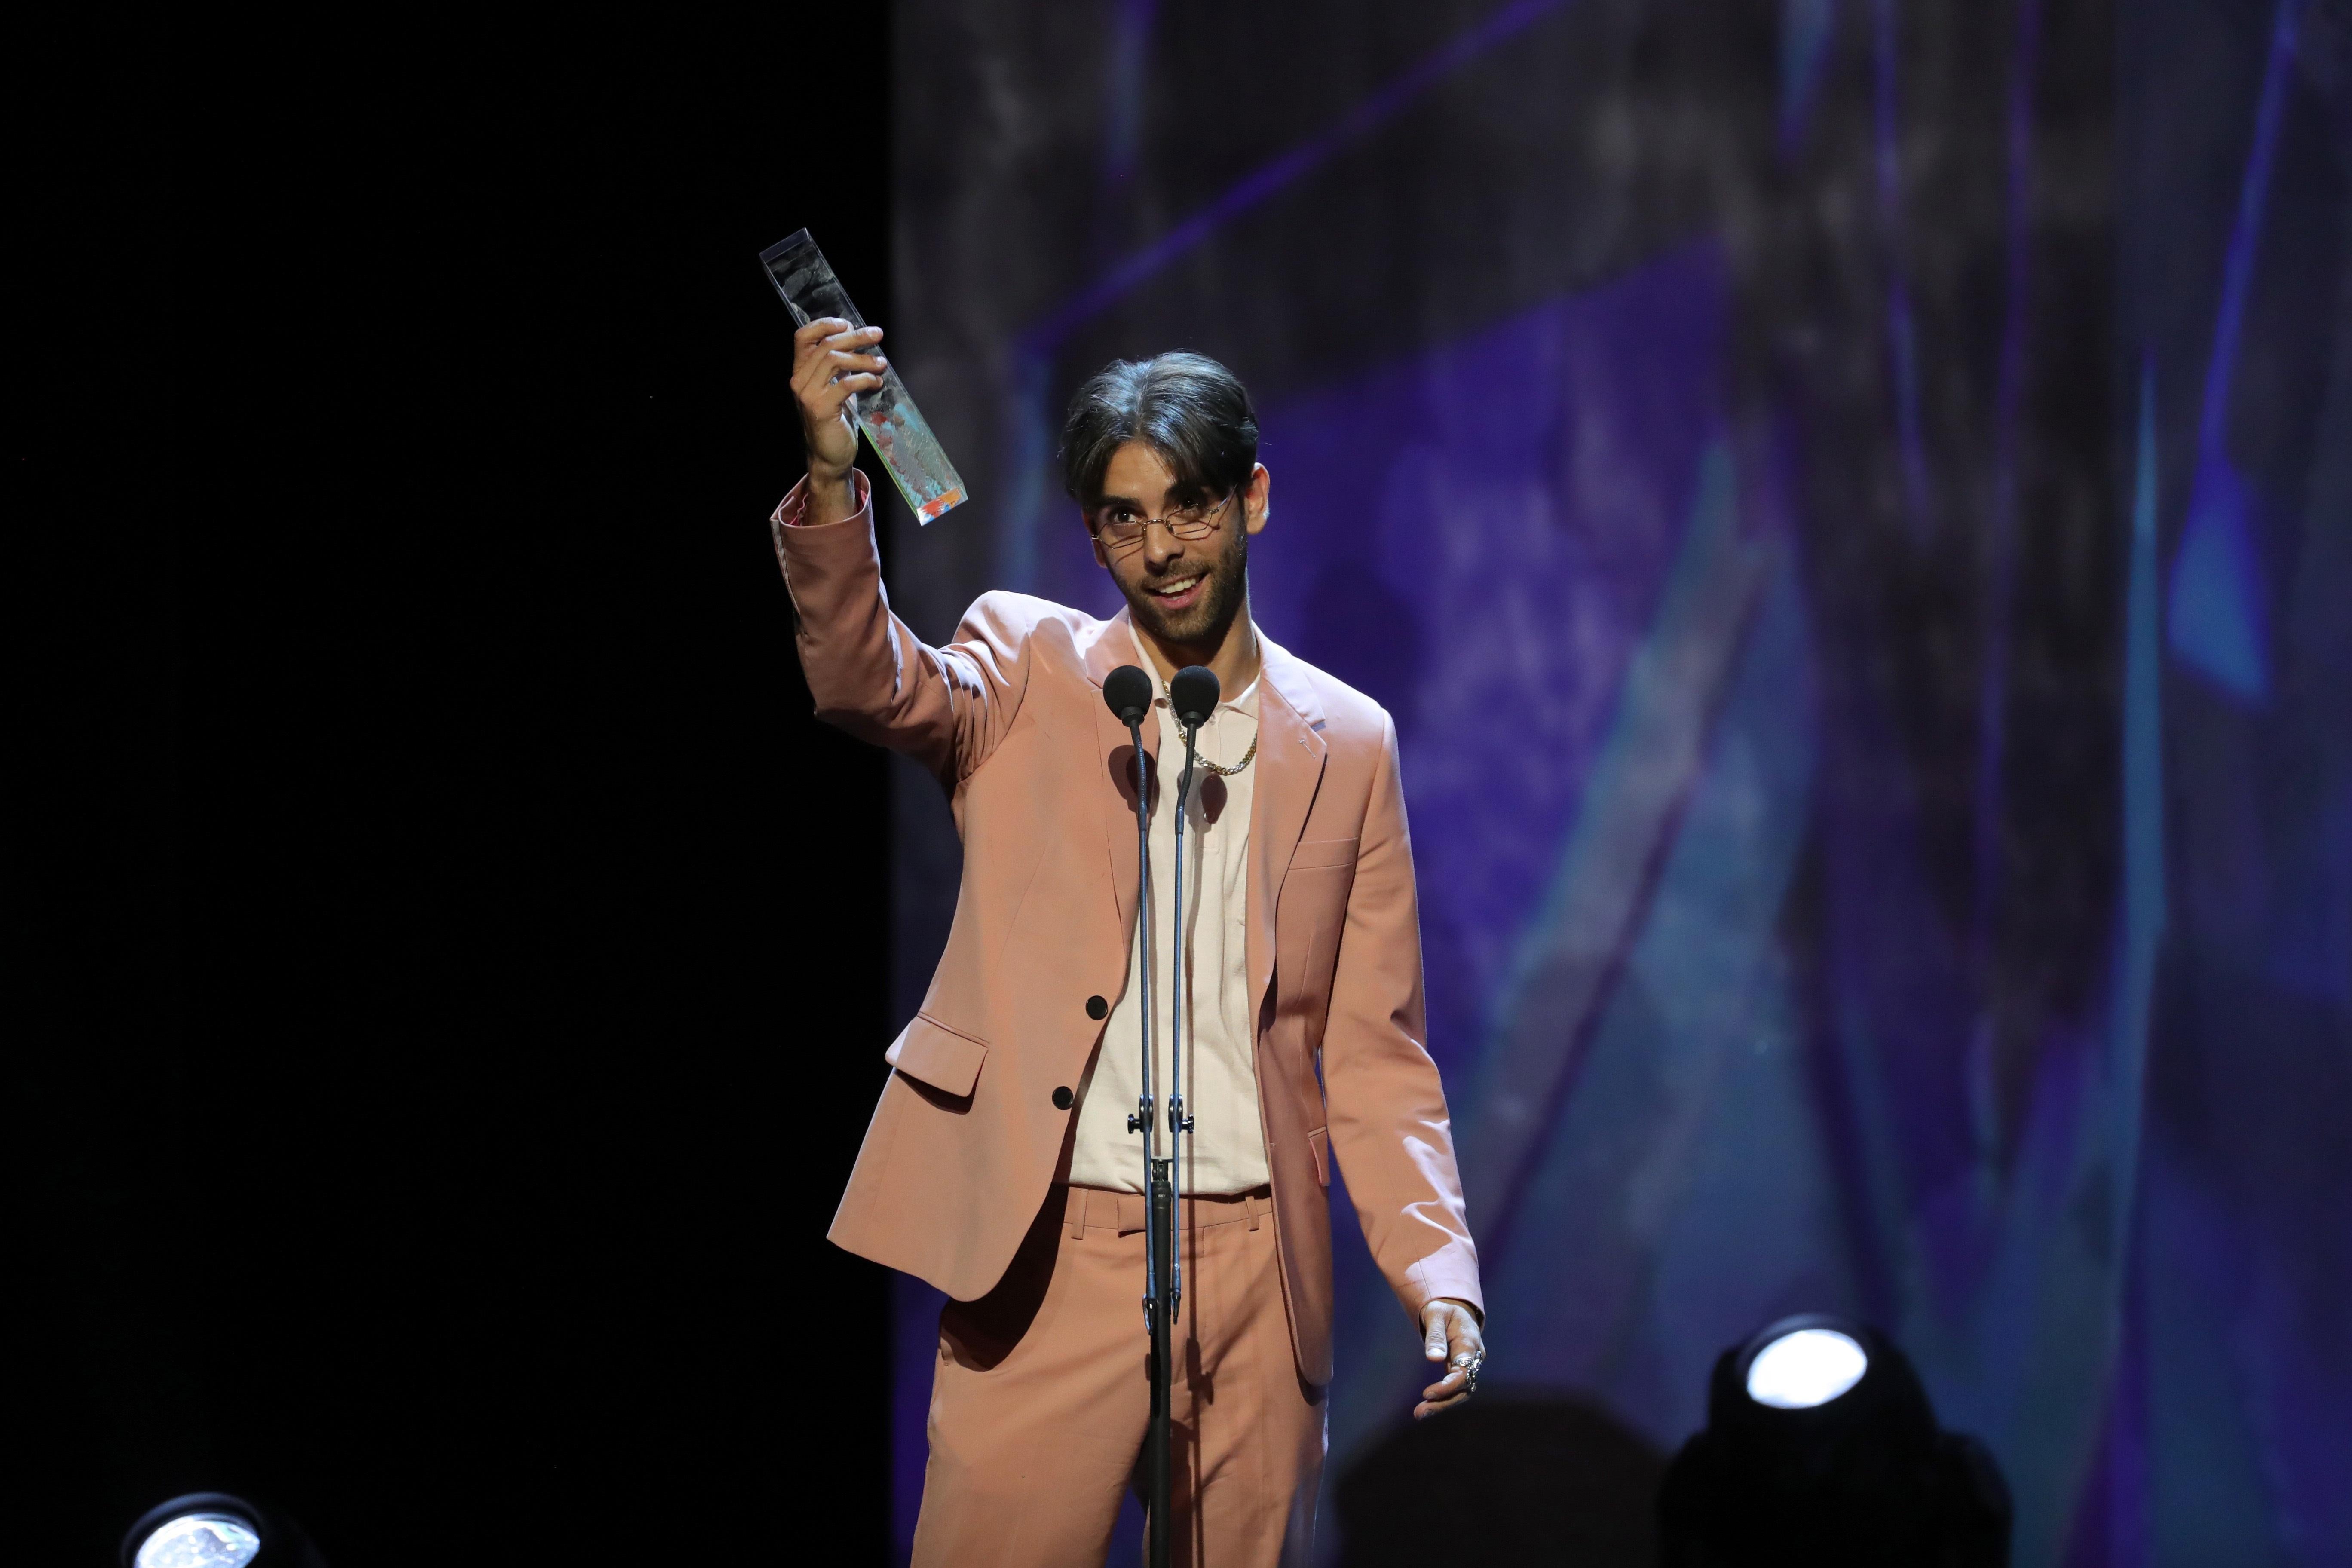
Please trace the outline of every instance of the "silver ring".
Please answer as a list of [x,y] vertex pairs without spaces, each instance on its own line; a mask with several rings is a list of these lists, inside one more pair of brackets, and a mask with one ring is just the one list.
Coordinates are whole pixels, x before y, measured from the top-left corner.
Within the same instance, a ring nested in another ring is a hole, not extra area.
[[1465,1394],[1474,1394],[1477,1392],[1478,1380],[1485,1358],[1482,1352],[1472,1360],[1465,1368],[1466,1373],[1465,1391]]

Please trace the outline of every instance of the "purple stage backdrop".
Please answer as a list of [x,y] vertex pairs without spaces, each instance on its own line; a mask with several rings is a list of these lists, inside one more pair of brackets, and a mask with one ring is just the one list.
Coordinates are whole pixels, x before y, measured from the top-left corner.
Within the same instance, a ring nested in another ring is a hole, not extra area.
[[[2352,14],[2341,1],[1676,5],[1656,0],[1154,5],[1150,0],[900,0],[895,10],[897,359],[971,488],[972,503],[926,531],[890,500],[894,600],[933,639],[989,586],[1115,608],[1050,461],[1062,401],[1103,360],[1189,346],[1234,364],[1258,394],[1275,515],[1252,560],[1253,605],[1270,635],[1387,704],[1398,721],[1423,896],[1433,1051],[1446,1075],[1490,1296],[1495,1368],[1521,1395],[1663,1456],[1698,1426],[1713,1358],[1772,1317],[1810,1309],[1864,1316],[1910,1350],[1945,1422],[1989,1443],[2016,1493],[2019,1564],[2352,1563]],[[1347,1531],[1347,1481],[1404,1422],[1418,1347],[1348,1225],[1341,1197],[1341,1317],[1324,1556],[1375,1561]],[[910,1013],[947,928],[957,849],[938,785],[908,767],[897,777],[898,1012]],[[938,1298],[902,1285],[896,1332],[900,1550],[917,1501]],[[1540,1508],[1518,1479],[1486,1476],[1480,1508]]]

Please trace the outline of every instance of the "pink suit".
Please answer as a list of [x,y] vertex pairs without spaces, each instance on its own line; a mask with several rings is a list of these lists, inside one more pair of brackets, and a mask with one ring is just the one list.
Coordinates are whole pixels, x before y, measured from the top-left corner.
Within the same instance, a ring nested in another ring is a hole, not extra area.
[[[929,647],[888,611],[867,508],[841,523],[799,527],[804,490],[797,487],[778,511],[777,548],[799,617],[798,648],[819,715],[845,731],[911,755],[948,784],[965,853],[959,900],[947,946],[919,1014],[886,1053],[893,1067],[829,1235],[845,1248],[926,1279],[960,1302],[983,1306],[1034,1237],[1060,1180],[1075,1112],[1066,1107],[1103,1030],[1089,999],[1117,997],[1131,969],[1137,868],[1129,736],[1100,695],[1106,675],[1135,658],[1125,611],[1108,623],[1033,596],[991,592],[973,604],[951,645]],[[1320,1387],[1332,1377],[1329,1160],[1339,1159],[1371,1254],[1413,1322],[1433,1298],[1482,1303],[1440,1079],[1427,1053],[1415,887],[1392,723],[1379,705],[1265,639],[1246,894],[1245,964],[1257,1022],[1256,1080],[1271,1180],[1270,1225],[1246,1230],[1272,1241],[1264,1276],[1280,1289],[1297,1381],[1314,1414],[1319,1464]],[[1140,1272],[1123,1309],[1134,1319],[1133,1382],[1141,1399]],[[1083,1246],[1084,1226],[1062,1226],[1063,1246]]]

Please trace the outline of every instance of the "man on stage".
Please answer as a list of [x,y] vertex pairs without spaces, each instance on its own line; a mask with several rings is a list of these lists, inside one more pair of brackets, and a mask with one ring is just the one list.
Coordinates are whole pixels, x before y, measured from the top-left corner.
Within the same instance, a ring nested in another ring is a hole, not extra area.
[[[1323,1452],[1333,1323],[1328,1184],[1337,1157],[1373,1256],[1444,1374],[1423,1391],[1419,1417],[1468,1398],[1483,1364],[1482,1301],[1439,1077],[1426,1050],[1416,895],[1392,721],[1379,705],[1265,638],[1248,613],[1247,542],[1268,524],[1269,480],[1247,392],[1221,364],[1187,353],[1110,365],[1072,402],[1060,452],[1067,486],[1127,609],[1108,621],[1020,594],[983,595],[947,647],[927,647],[888,611],[848,399],[879,384],[878,330],[819,319],[797,332],[793,377],[809,468],[773,516],[775,545],[798,616],[798,648],[820,717],[919,761],[948,789],[965,849],[960,897],[948,944],[920,1010],[886,1053],[893,1068],[829,1235],[838,1244],[944,1289],[916,1564],[1100,1564],[1143,1445],[1147,1417],[1143,1149],[1127,1124],[1141,1089],[1141,961],[1150,960],[1159,1082],[1180,1048],[1194,1131],[1180,1138],[1183,1289],[1174,1340],[1176,1561],[1215,1567],[1306,1561]],[[1128,664],[1148,671],[1160,700],[1143,723],[1155,954],[1139,952],[1136,768],[1128,728],[1105,706],[1104,679]],[[1202,766],[1186,806],[1182,911],[1173,911],[1176,782],[1184,745],[1165,698],[1173,673],[1206,665],[1226,695],[1198,731]],[[1181,944],[1185,1037],[1171,1042],[1166,1023]]]

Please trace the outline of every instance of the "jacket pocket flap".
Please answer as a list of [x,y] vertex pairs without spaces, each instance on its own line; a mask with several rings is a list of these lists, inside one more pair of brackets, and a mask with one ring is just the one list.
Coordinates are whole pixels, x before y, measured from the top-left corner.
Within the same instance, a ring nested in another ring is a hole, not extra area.
[[1339,838],[1302,840],[1298,845],[1290,863],[1290,869],[1295,870],[1349,866],[1358,858],[1359,840],[1354,837]]
[[886,1053],[886,1059],[898,1070],[952,1097],[971,1096],[989,1047],[983,1043],[949,1028],[919,1013]]

